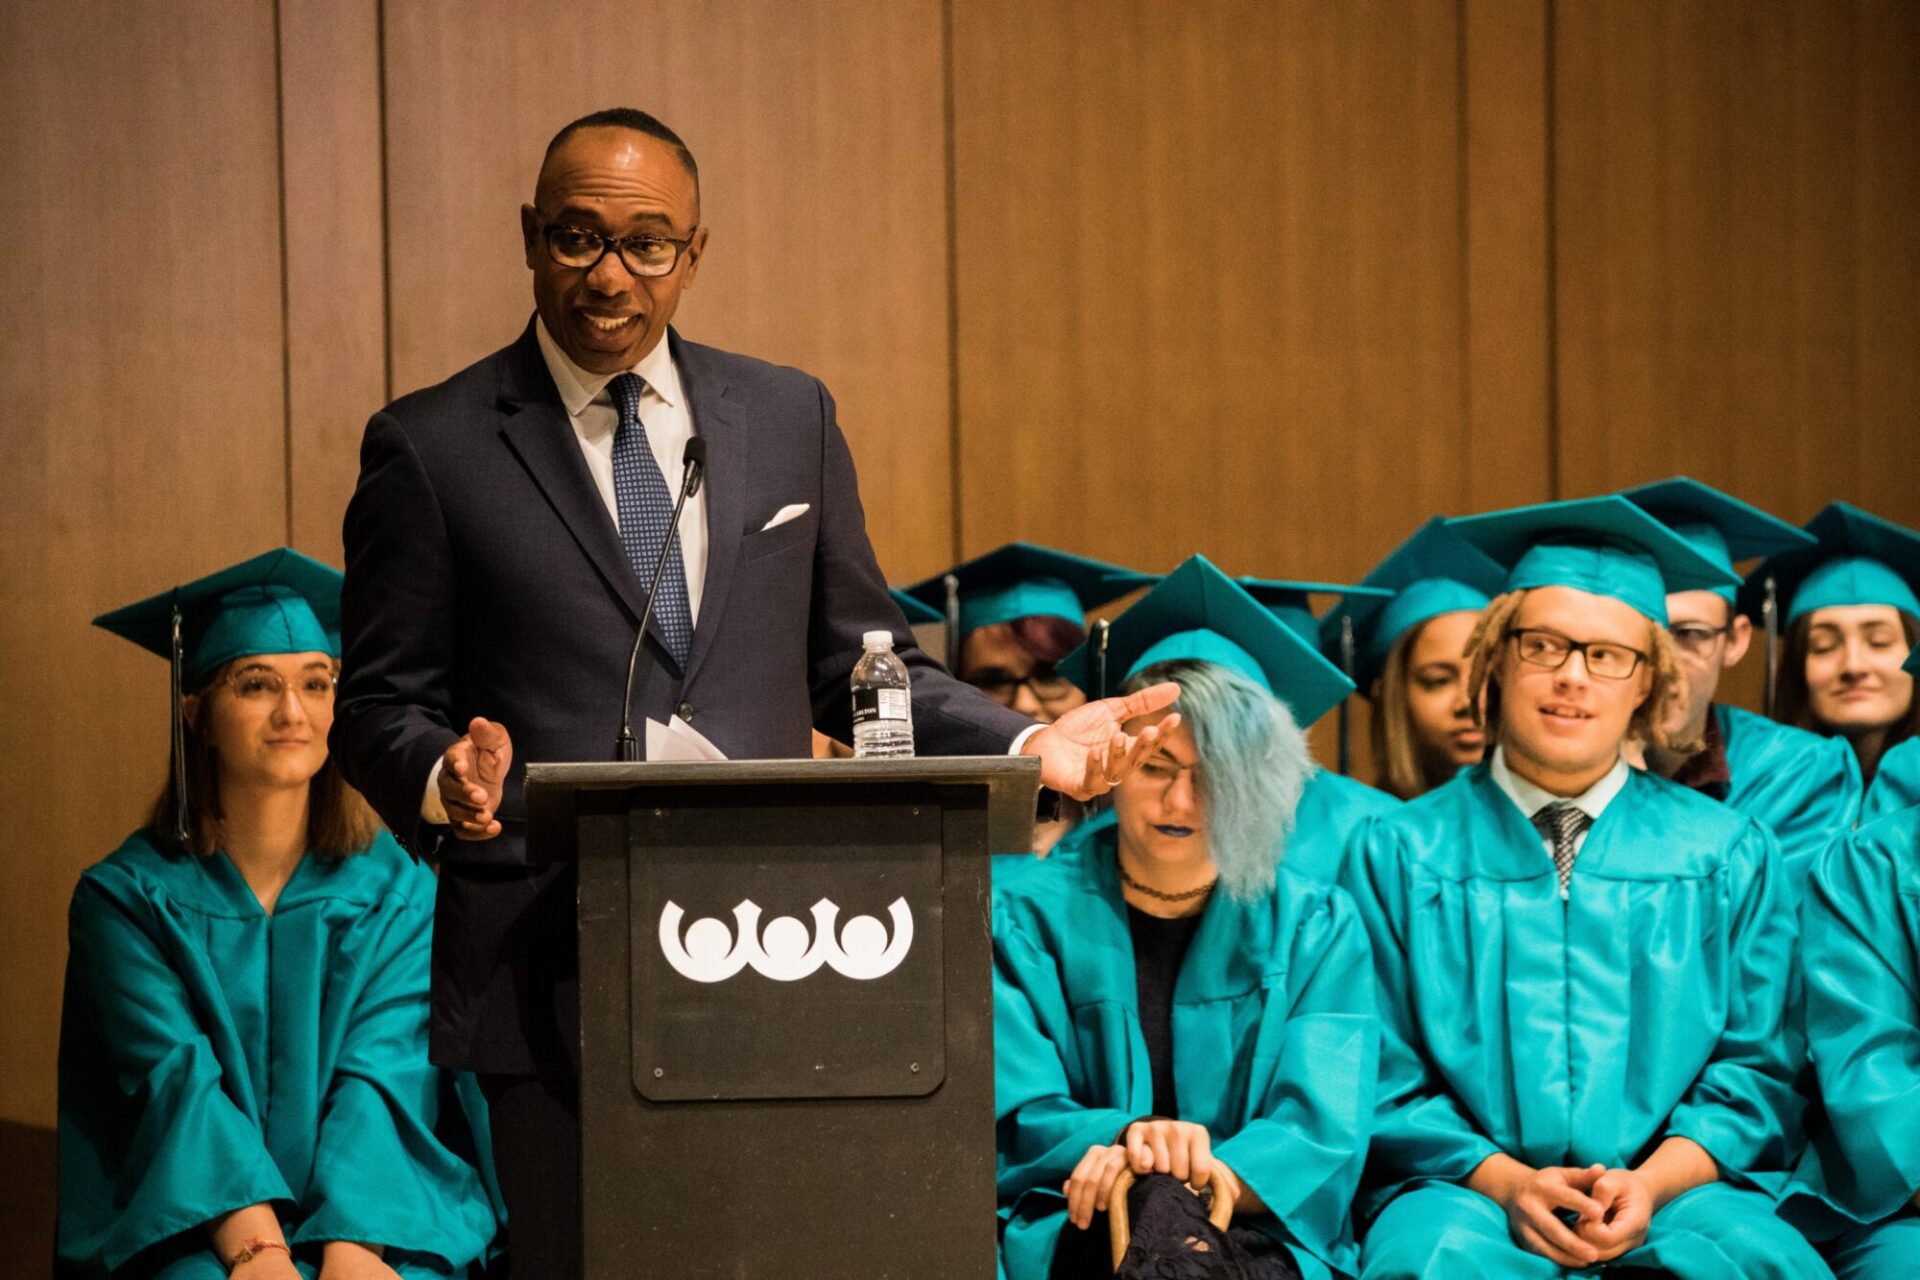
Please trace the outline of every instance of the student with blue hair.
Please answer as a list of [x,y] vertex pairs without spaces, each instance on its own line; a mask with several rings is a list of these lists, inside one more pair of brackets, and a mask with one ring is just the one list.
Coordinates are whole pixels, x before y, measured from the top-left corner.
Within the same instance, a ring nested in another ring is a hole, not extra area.
[[[1328,1277],[1355,1268],[1349,1210],[1364,1159],[1377,1065],[1373,988],[1365,934],[1344,892],[1287,869],[1295,812],[1313,768],[1303,735],[1280,692],[1322,699],[1327,664],[1229,578],[1195,556],[1113,624],[1108,651],[1130,689],[1167,679],[1179,685],[1182,722],[1138,773],[1115,788],[1113,810],[1080,826],[1046,859],[995,885],[994,902],[996,1096],[1001,1263],[1008,1280],[1114,1275],[1107,1228],[1111,1191],[1123,1169],[1138,1178],[1128,1199],[1134,1231],[1123,1275],[1234,1274],[1252,1277]],[[1209,1183],[1230,1201],[1234,1222],[1223,1234],[1207,1222]]]

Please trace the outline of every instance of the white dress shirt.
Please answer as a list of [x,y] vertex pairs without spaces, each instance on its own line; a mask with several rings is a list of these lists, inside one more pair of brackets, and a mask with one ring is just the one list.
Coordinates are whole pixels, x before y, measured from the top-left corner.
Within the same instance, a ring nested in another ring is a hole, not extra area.
[[[1623,758],[1617,760],[1612,768],[1586,791],[1574,797],[1557,796],[1514,773],[1505,761],[1503,748],[1496,745],[1489,770],[1494,781],[1529,821],[1541,809],[1557,803],[1571,804],[1596,821],[1629,780],[1632,770]],[[1582,849],[1591,829],[1591,825],[1575,837],[1575,855]],[[1550,837],[1542,836],[1542,848],[1551,863],[1554,843]]]

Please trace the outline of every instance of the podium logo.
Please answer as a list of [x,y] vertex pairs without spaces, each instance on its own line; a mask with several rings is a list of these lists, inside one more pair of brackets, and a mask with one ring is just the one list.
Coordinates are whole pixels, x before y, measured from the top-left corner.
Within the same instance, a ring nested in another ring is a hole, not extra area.
[[720,918],[704,917],[693,922],[682,935],[683,909],[669,900],[658,921],[661,952],[676,972],[693,981],[710,984],[728,980],[749,966],[764,977],[787,983],[809,977],[824,965],[845,977],[862,981],[875,980],[895,970],[912,945],[913,921],[904,896],[890,904],[891,938],[883,921],[868,915],[856,915],[836,930],[839,906],[823,898],[811,907],[812,929],[795,916],[777,916],[760,927],[761,907],[747,899],[733,908],[734,928]]

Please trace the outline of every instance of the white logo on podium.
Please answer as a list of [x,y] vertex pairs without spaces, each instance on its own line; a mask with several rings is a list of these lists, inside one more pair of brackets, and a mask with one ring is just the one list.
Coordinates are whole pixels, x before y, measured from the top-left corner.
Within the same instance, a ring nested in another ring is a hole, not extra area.
[[774,981],[791,982],[809,977],[823,965],[848,978],[869,982],[893,971],[906,956],[913,938],[912,915],[903,896],[890,904],[891,938],[883,921],[868,915],[854,916],[836,931],[839,907],[824,898],[811,907],[812,929],[795,916],[779,916],[760,926],[761,907],[746,899],[733,908],[734,928],[715,916],[696,919],[682,934],[683,908],[669,900],[658,921],[661,952],[676,972],[693,981],[710,984],[728,980],[747,967]]

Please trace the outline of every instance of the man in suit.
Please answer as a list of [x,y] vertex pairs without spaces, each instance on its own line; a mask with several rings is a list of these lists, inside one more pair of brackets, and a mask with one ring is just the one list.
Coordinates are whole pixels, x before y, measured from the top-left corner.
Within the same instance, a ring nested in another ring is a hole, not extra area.
[[[330,744],[344,771],[410,849],[442,861],[433,962],[432,1058],[478,1073],[491,1103],[495,1154],[509,1208],[516,1277],[578,1273],[577,984],[571,867],[528,864],[520,762],[612,759],[629,657],[655,561],[668,550],[633,705],[634,721],[684,719],[730,757],[805,756],[812,728],[850,739],[849,679],[865,630],[888,629],[910,671],[919,749],[930,754],[1036,753],[1046,785],[1083,798],[1107,789],[1153,750],[1162,729],[1129,737],[1120,726],[1173,700],[1174,686],[1092,704],[1043,729],[953,679],[917,649],[874,561],[849,455],[825,387],[806,374],[687,342],[669,328],[681,292],[692,285],[709,236],[699,224],[698,169],[681,139],[650,115],[620,108],[575,121],[550,144],[521,229],[537,314],[514,344],[374,415],[363,439],[361,476],[345,519],[344,675]],[[685,442],[697,434],[707,445],[708,473],[669,547],[668,522]]]

